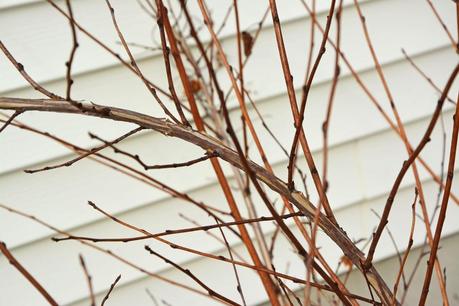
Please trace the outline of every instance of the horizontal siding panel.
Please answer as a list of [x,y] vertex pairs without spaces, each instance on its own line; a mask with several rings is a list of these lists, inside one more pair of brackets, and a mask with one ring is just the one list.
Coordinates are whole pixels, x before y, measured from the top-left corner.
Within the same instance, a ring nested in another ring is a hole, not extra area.
[[[45,4],[36,9],[34,15],[17,13],[10,13],[0,20],[9,25],[2,36],[2,40],[21,61],[33,76],[37,76],[39,81],[49,81],[63,77],[65,70],[64,63],[67,59],[70,46],[69,37],[69,30],[65,20]],[[391,2],[383,1],[373,1],[362,4],[376,47],[383,45],[378,54],[382,63],[401,58],[400,48],[404,48],[411,53],[419,53],[449,43],[440,26],[434,27],[429,25],[435,22],[434,17],[428,6],[422,6],[409,23],[404,22],[404,18],[394,15],[391,23],[387,23],[385,17],[378,12],[385,10],[394,14],[400,14],[413,5],[415,1],[401,1],[391,0]],[[279,69],[278,55],[272,28],[268,27],[262,31],[246,70],[246,79],[253,91],[268,94],[279,91],[284,85],[282,75],[270,73]],[[367,68],[372,64],[370,56],[362,36],[360,22],[353,7],[348,5],[343,11],[342,49],[357,69]],[[295,84],[300,87],[303,77],[303,73],[306,62],[305,50],[309,43],[310,22],[305,19],[295,19],[283,26],[285,38]],[[102,2],[86,1],[78,1],[83,12],[94,12],[94,14],[81,13],[81,18],[78,14],[78,7],[75,7],[75,14],[87,28],[99,37],[105,37],[103,41],[123,55],[122,49],[117,43],[118,39],[110,23],[109,15]],[[151,41],[150,32],[151,20],[137,7],[129,9],[127,2],[120,2],[115,5],[119,12],[120,26],[126,30],[125,36],[128,41],[140,42]],[[92,71],[97,65],[101,68],[115,64],[112,58],[92,42],[85,43],[85,38],[81,36],[81,44],[75,62],[75,72]],[[10,65],[3,56],[1,62],[2,78],[7,78],[9,82],[0,84],[0,91],[9,91],[24,83],[18,73],[12,69]],[[319,69],[316,79],[318,81],[331,74],[333,52],[327,52],[321,65],[327,69]],[[454,26],[454,16],[447,3],[441,2],[438,6],[439,13],[444,17],[448,27]],[[236,56],[236,43],[234,37],[224,40],[224,46],[230,59],[234,61]],[[163,63],[156,55],[152,60],[156,63],[154,71],[163,71]],[[48,20],[42,27],[35,26],[40,20]],[[45,47],[49,45],[53,45],[52,57]],[[18,38],[16,34],[19,31],[30,34]],[[144,51],[132,50],[139,53],[141,57],[147,56]],[[379,32],[392,33],[390,39]],[[259,82],[258,72],[266,78]],[[428,40],[421,39],[426,35],[432,38]],[[157,77],[153,76],[152,81],[157,82]],[[30,18],[40,18],[35,22]],[[7,29],[16,28],[14,32]],[[50,30],[58,28],[58,32]],[[323,20],[326,14],[321,14]],[[305,12],[297,8],[292,9]]]
[[[363,92],[349,75],[342,77],[338,86],[334,114],[330,129],[330,143],[341,142],[386,128],[387,125]],[[158,116],[158,105],[148,97],[147,92],[135,78],[125,73],[119,74],[109,70],[82,79],[75,87],[77,94],[82,95],[89,88],[89,100],[135,110]],[[87,135],[88,130],[111,140],[132,128],[131,125],[92,118],[81,118],[51,114],[26,113],[19,118],[28,124],[64,138],[84,147],[94,146],[98,142],[91,141]],[[405,62],[397,62],[385,67],[391,87],[395,95],[397,105],[404,120],[415,120],[430,113],[439,95]],[[0,156],[4,162],[0,164],[0,172],[19,170],[68,155],[68,150],[49,141],[45,142],[33,135],[10,127],[0,136],[0,145],[13,149],[0,152]],[[284,145],[289,146],[291,130],[285,128],[285,118],[291,121],[291,115],[284,95],[278,95],[257,101],[259,109],[272,129]],[[311,90],[310,105],[306,113],[305,124],[310,142],[313,149],[317,150],[321,145],[321,125],[325,115],[326,103],[324,99],[328,94],[330,83],[320,83]],[[456,56],[447,47],[415,58],[417,62],[440,87],[445,83],[451,66],[457,61]],[[367,86],[371,88],[385,110],[390,112],[390,107],[386,100],[375,71],[371,70],[360,74]],[[280,152],[266,133],[260,132],[263,141],[273,150],[272,155],[277,160]],[[113,90],[113,84],[121,84],[120,87],[130,89],[119,92]],[[28,90],[12,94],[12,96],[27,96],[32,93]],[[357,120],[348,120],[346,111],[357,116]],[[52,88],[62,90],[66,86],[62,83],[58,83]],[[162,141],[163,137],[157,134],[154,141]],[[253,118],[256,123],[260,123],[254,113]],[[111,82],[107,82],[105,78],[110,78]],[[18,142],[17,138],[25,141]],[[404,82],[408,78],[410,82]]]
[[[135,209],[140,211],[148,204],[155,206],[168,197],[165,193],[120,174],[114,174],[113,170],[97,165],[90,161],[83,161],[70,168],[42,173],[39,180],[34,176],[18,173],[3,178],[1,185],[2,202],[30,212],[60,227],[72,228],[101,219],[101,215],[95,214],[85,203],[89,200],[99,203],[115,214]],[[331,148],[330,155],[330,187],[329,192],[330,200],[334,208],[339,209],[352,203],[382,195],[389,191],[392,183],[406,155],[400,142],[390,130]],[[215,198],[219,191],[208,164],[203,163],[186,169],[179,169],[175,171],[159,171],[152,176],[171,185],[177,189],[185,192],[199,189],[206,185],[212,189],[209,204],[223,209],[227,208],[223,198]],[[4,233],[3,238],[12,246],[18,246],[49,234],[47,229],[37,229],[34,224],[24,224],[24,232],[12,232]],[[431,143],[422,154],[426,161],[433,165],[433,170],[438,172],[441,158],[439,147],[440,134],[436,134]],[[407,126],[407,132],[410,136],[415,132],[420,134],[429,121],[425,119]],[[286,178],[286,160],[275,164],[274,170],[282,178]],[[7,214],[1,214],[0,220],[6,227],[13,226],[18,221]],[[134,151],[140,153],[151,152],[152,148],[140,146]],[[406,186],[414,182],[410,172],[402,183]],[[315,191],[309,178],[308,182],[311,195],[315,199]],[[180,148],[177,143],[175,148],[180,152],[191,150],[190,146]],[[320,153],[316,153],[315,158],[320,170],[321,160]],[[302,158],[297,164],[306,171],[306,163]],[[425,172],[421,170],[421,178],[429,177]],[[199,194],[198,200],[202,199],[203,194]],[[154,153],[158,154],[158,150],[153,149]],[[450,111],[446,117],[452,116]],[[111,184],[104,184],[107,180]],[[53,187],[51,193],[49,186]],[[164,155],[169,151],[164,150]]]
[[0,11],[4,11],[14,9],[18,7],[19,6],[25,5],[29,5],[43,0],[0,0]]
[[[24,65],[26,70],[40,82],[51,80],[65,76],[65,62],[68,58],[71,46],[71,33],[67,20],[48,4],[44,2],[39,2],[31,8],[24,6],[4,12],[1,17],[2,40],[19,61]],[[106,44],[118,52],[122,52],[122,47],[115,42],[119,40],[112,25],[109,12],[104,2],[82,0],[84,1],[73,1],[75,18],[97,37],[102,39]],[[151,22],[147,16],[138,5],[133,5],[129,2],[123,1],[117,1],[115,5],[122,14],[118,14],[119,22],[129,40],[138,41],[150,41],[150,32],[146,28]],[[81,45],[75,58],[75,72],[91,71],[96,63],[99,68],[114,64],[113,59],[103,50],[80,33],[78,38]],[[11,64],[2,56],[1,64],[2,78],[7,78],[9,83],[2,83],[1,91],[5,91],[11,88],[16,88],[25,84],[20,75],[12,69]]]
[[[32,67],[27,71],[37,76],[37,81],[45,82],[65,77],[64,63],[67,59],[71,42],[70,30],[66,19],[44,1],[35,1],[29,5],[22,4],[2,10],[0,2],[0,25],[2,40],[27,67]],[[119,41],[113,28],[107,8],[104,2],[86,0],[72,1],[75,18],[84,27],[97,37],[120,54],[124,54],[121,46],[115,42]],[[153,36],[157,42],[157,31],[151,30],[155,24],[137,3],[116,0],[111,2],[116,11],[119,23],[128,42],[153,44]],[[116,60],[103,51],[81,33],[79,36],[80,44],[75,61],[74,73],[78,74],[90,72],[117,64]],[[249,2],[240,2],[240,20],[242,29],[255,30],[257,21],[261,20],[267,7],[254,6]],[[0,69],[10,81],[0,85],[0,91],[10,91],[26,85],[19,75],[10,69],[10,65],[4,57],[0,62]],[[280,15],[283,22],[295,21],[300,18],[304,18],[307,14],[301,3],[297,1],[285,6],[280,6]],[[212,8],[215,20],[223,20],[232,1],[227,0]],[[234,36],[235,30],[234,18],[229,18],[219,37],[226,38]],[[317,13],[323,15],[328,9],[328,2],[322,1],[317,4]],[[137,48],[132,48],[136,57],[143,58],[152,54]],[[200,11],[196,3],[191,3],[190,9],[199,21]],[[202,31],[204,41],[209,39],[208,32]],[[266,23],[269,29],[272,22],[268,15]],[[53,46],[51,58],[48,51],[49,45]],[[352,0],[343,1],[345,6],[351,4]],[[160,53],[153,51],[153,56],[157,58]],[[16,32],[26,33],[18,38]],[[64,7],[63,1],[57,1]]]
[[[91,200],[111,203],[112,211],[118,213],[164,199],[165,194],[135,180],[116,173],[91,161],[81,161],[71,167],[31,175],[18,171],[0,176],[0,200],[6,203],[14,203],[25,209],[33,207],[33,213],[45,212],[44,218],[52,222],[56,221],[70,227],[89,222],[95,218],[82,203]],[[371,197],[387,191],[389,186],[373,183],[373,178],[385,177],[380,182],[386,182],[392,179],[406,156],[401,142],[393,132],[388,130],[383,122],[376,123],[380,115],[374,113],[374,109],[363,97],[357,96],[347,78],[340,83],[335,110],[336,114],[330,130],[332,150],[330,161],[338,174],[343,166],[348,167],[347,172],[357,173],[360,166],[361,172],[353,181],[363,185],[335,189],[331,179],[330,196],[337,207],[365,196]],[[186,143],[167,138],[155,133],[147,133],[142,136],[125,141],[120,147],[138,153],[148,162],[152,164],[188,160],[202,155],[202,151]],[[188,191],[201,188],[214,182],[214,176],[207,162],[187,168],[174,171],[160,170],[148,172],[154,177],[181,191]],[[402,100],[412,103],[400,103],[402,114],[414,115],[424,106],[424,115],[420,118],[408,118],[413,120],[408,130],[414,146],[427,125],[428,119],[426,115],[433,107],[434,96],[430,97],[427,90],[424,94],[425,86],[419,86],[419,91],[404,91],[411,95]],[[287,108],[281,107],[282,99],[278,98],[261,104],[261,111],[266,114],[266,120],[287,148],[293,131],[284,127],[283,118],[290,116]],[[263,131],[260,136],[270,154],[270,161],[278,166],[276,172],[285,179],[285,156],[268,135]],[[12,142],[4,146],[9,149],[2,152],[26,152],[32,155],[37,149],[25,142]],[[425,155],[435,172],[440,160],[436,150],[438,145],[427,146]],[[312,148],[320,159],[321,137],[318,132],[308,134]],[[306,121],[307,131],[319,131],[323,116],[317,115]],[[12,240],[11,243],[23,243],[34,237],[40,237],[40,232],[30,231],[31,237],[22,234]],[[323,113],[324,104],[311,103],[311,113]],[[69,126],[70,116],[53,116]],[[385,163],[374,163],[374,156],[390,160]],[[132,193],[126,194],[122,193],[122,186],[128,186]],[[67,159],[50,160],[46,165],[59,163]],[[36,121],[45,122],[40,114],[33,114]],[[400,148],[400,155],[390,154],[394,147]],[[9,139],[23,139],[25,131]],[[326,94],[327,86],[320,86],[320,94]],[[33,204],[29,202],[31,192],[37,200]],[[45,186],[56,186],[55,192],[50,192]],[[27,137],[38,142],[43,139],[33,136]],[[108,179],[113,180],[110,185],[100,184]],[[346,118],[347,114],[356,114],[356,118]],[[424,95],[423,100],[417,100],[418,95]],[[58,123],[54,128],[61,129],[62,125]],[[305,163],[300,163],[301,167],[306,170]],[[29,167],[36,168],[46,164],[42,164]],[[8,161],[7,156],[2,156],[2,160]],[[2,136],[8,136],[9,128]],[[440,138],[433,137],[434,144]],[[342,143],[347,149],[338,147]],[[361,161],[355,161],[357,155]],[[322,165],[319,158],[317,164]],[[68,216],[59,221],[64,216]]]

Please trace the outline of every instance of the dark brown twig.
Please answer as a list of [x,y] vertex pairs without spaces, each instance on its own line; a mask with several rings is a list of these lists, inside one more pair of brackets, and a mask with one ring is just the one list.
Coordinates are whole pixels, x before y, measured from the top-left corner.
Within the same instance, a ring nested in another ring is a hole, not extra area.
[[[440,95],[442,91],[425,72],[418,66],[412,58],[408,55],[406,51],[402,48],[401,50],[404,56],[410,64],[426,81],[427,81]],[[447,101],[453,104],[455,104],[455,101],[451,99],[451,98],[447,96]]]
[[20,111],[16,111],[8,118],[0,128],[0,133],[4,131],[8,126],[9,125],[10,125],[13,120],[21,114],[24,112]]
[[[278,50],[283,72],[291,109],[293,115],[295,126],[299,131],[298,136],[315,186],[319,195],[320,200],[323,206],[327,216],[331,222],[337,225],[337,223],[330,205],[328,201],[328,198],[324,191],[324,187],[319,176],[315,163],[301,124],[299,124],[300,122],[301,115],[299,111],[294,87],[288,59],[283,37],[281,26],[277,9],[276,0],[269,0],[270,7],[274,28]],[[289,174],[288,185],[289,189],[294,190],[293,180],[291,176],[293,171],[293,161],[289,161],[289,166],[292,167],[288,169]],[[321,48],[321,53],[325,51],[325,48]],[[333,0],[333,9],[335,1]]]
[[83,270],[87,283],[89,291],[89,294],[91,306],[95,306],[96,304],[93,286],[92,281],[92,276],[90,275],[88,270],[84,259],[82,255],[80,254],[79,253],[79,258],[80,264]]
[[[397,295],[398,285],[403,275],[404,277],[404,267],[408,258],[411,248],[413,244],[413,238],[415,226],[416,214],[416,205],[418,194],[418,192],[416,188],[415,191],[415,197],[412,206],[412,219],[408,241],[407,247],[404,253],[404,254],[399,270],[394,286],[394,297],[398,296]],[[407,284],[405,280],[404,279],[405,291]]]
[[73,84],[74,80],[72,78],[71,71],[74,58],[76,51],[79,46],[79,44],[77,38],[76,29],[75,25],[73,12],[70,0],[66,0],[66,5],[68,10],[68,14],[70,18],[69,23],[71,29],[72,37],[72,46],[69,57],[68,61],[65,64],[67,69],[66,70],[66,83],[67,81],[66,90],[66,100],[71,101],[72,101],[71,96],[71,88]]
[[203,157],[201,157],[184,162],[156,165],[148,165],[141,159],[139,155],[130,153],[120,149],[112,143],[107,141],[92,133],[89,133],[89,136],[94,139],[96,139],[102,142],[113,149],[115,153],[121,154],[130,158],[134,160],[142,166],[144,170],[163,169],[173,168],[186,167],[209,159],[213,157],[218,157],[218,154],[215,152],[210,152],[206,153]]
[[[233,269],[235,276],[237,284],[236,288],[241,298],[241,300],[244,306],[246,305],[246,303],[244,295],[239,276],[236,265],[232,262]],[[222,228],[223,227],[219,227],[219,230],[221,234],[231,260],[234,261],[233,253],[226,237]],[[215,222],[216,220],[217,225],[219,225],[219,222],[216,218]]]
[[171,265],[182,272],[188,276],[200,286],[208,292],[210,296],[212,296],[216,297],[221,300],[232,305],[241,305],[224,296],[218,293],[209,287],[197,277],[188,269],[182,267],[176,263],[165,257],[154,251],[147,245],[145,245],[145,251],[146,249],[149,253],[158,257],[165,261],[166,263]]
[[106,148],[110,145],[112,145],[119,142],[140,131],[144,129],[141,127],[139,127],[121,136],[110,142],[96,148],[92,149],[81,155],[69,161],[55,165],[51,166],[46,166],[42,168],[31,170],[24,170],[24,172],[32,174],[33,173],[34,173],[51,170],[63,167],[68,167],[81,160],[102,150]]
[[[193,232],[200,231],[208,231],[212,229],[219,228],[228,228],[235,225],[244,224],[257,223],[269,221],[275,221],[274,217],[258,217],[260,218],[247,219],[239,221],[227,222],[226,223],[219,220],[217,224],[207,225],[202,225],[194,227],[177,229],[175,230],[166,230],[162,232],[151,234],[146,234],[142,236],[129,237],[121,238],[100,238],[80,236],[71,236],[59,238],[55,237],[51,238],[55,241],[60,241],[73,239],[84,240],[88,240],[94,242],[128,242],[142,240],[159,237]],[[301,213],[296,213],[292,214],[280,215],[279,217],[283,219],[288,219],[297,216],[301,215]],[[98,210],[98,208],[93,202],[89,201],[89,205]]]
[[[455,41],[455,40],[452,35],[445,23],[436,9],[431,0],[426,0],[434,15],[440,24],[442,28],[448,37],[450,41],[452,46],[456,51],[457,52],[459,52],[459,48],[458,41]],[[456,2],[456,8],[457,6],[457,0],[452,0]],[[458,28],[459,30],[459,25]]]
[[108,291],[104,297],[101,303],[101,306],[104,306],[105,302],[109,299],[110,295],[114,288],[121,278],[121,274],[119,275],[118,275],[114,281],[110,286],[109,290]]
[[[71,19],[69,15],[52,0],[46,0],[46,2],[50,4],[57,11],[64,17],[68,20],[74,23],[77,28],[91,40],[114,57],[123,65],[132,72],[140,77],[136,69],[132,66],[127,61],[123,60],[119,54],[115,52],[100,40],[93,35],[76,21]],[[146,80],[150,86],[165,95],[166,97],[171,98],[171,96],[167,92],[151,82]]]
[[178,96],[177,96],[172,76],[172,71],[170,61],[170,50],[167,45],[165,33],[164,28],[164,19],[163,15],[167,14],[167,11],[163,5],[161,1],[156,1],[157,8],[157,15],[156,13],[157,20],[157,24],[160,31],[161,44],[166,71],[167,79],[170,92],[173,100],[182,122],[184,124],[191,127],[183,112]]

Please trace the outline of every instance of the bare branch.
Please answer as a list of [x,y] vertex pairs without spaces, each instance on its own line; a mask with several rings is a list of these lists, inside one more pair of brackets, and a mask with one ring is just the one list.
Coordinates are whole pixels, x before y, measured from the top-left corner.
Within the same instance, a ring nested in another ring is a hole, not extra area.
[[92,281],[92,276],[90,275],[88,270],[84,259],[82,255],[80,254],[79,253],[79,258],[80,264],[83,270],[87,283],[89,291],[89,295],[91,304],[89,305],[93,306],[97,305],[96,304],[93,286]]
[[121,278],[121,274],[119,275],[118,275],[114,281],[110,286],[109,290],[108,291],[104,297],[101,303],[101,306],[104,306],[105,302],[109,299],[110,295],[114,288]]
[[[148,129],[153,129],[167,136],[176,137],[198,146],[205,150],[209,150],[217,152],[221,158],[239,169],[244,169],[239,154],[222,144],[220,141],[201,133],[173,123],[165,119],[159,119],[131,111],[110,107],[94,105],[83,105],[83,110],[80,109],[61,101],[49,100],[40,100],[5,98],[0,98],[0,109],[39,111],[66,113],[78,113],[82,115],[100,117],[113,120],[133,123]],[[278,178],[269,173],[265,169],[248,160],[248,165],[256,176],[270,188],[284,196],[304,214],[312,219],[316,211],[316,207],[306,198],[299,192],[290,190],[288,186]],[[363,254],[354,244],[341,229],[335,226],[326,216],[319,214],[318,222],[319,226],[341,249],[346,256],[348,256],[357,267],[362,268],[360,262],[366,260]],[[366,272],[371,283],[379,294],[392,298],[391,291],[384,282],[374,267],[370,267]]]
[[6,245],[3,241],[0,241],[0,252],[4,255],[11,265],[15,268],[33,285],[48,302],[49,304],[53,306],[57,306],[58,304],[51,296],[42,286],[27,270],[27,269],[22,266],[11,253],[8,249]]
[[33,170],[24,170],[24,172],[32,174],[33,173],[34,173],[51,170],[63,167],[68,167],[79,161],[108,147],[119,142],[140,131],[143,130],[143,127],[138,127],[112,141],[105,144],[99,147],[92,149],[81,155],[69,161],[52,166],[48,166],[41,168]]

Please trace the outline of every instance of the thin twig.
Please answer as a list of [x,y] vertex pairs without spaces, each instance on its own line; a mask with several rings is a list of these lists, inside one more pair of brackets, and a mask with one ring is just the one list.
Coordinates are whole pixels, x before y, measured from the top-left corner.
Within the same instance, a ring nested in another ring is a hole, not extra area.
[[426,301],[429,290],[433,269],[436,262],[437,253],[443,227],[446,216],[446,212],[448,204],[450,191],[451,191],[453,179],[458,139],[459,129],[459,93],[454,116],[454,121],[450,149],[450,153],[445,188],[443,195],[440,211],[437,222],[434,238],[431,249],[426,272],[422,291],[419,303],[420,306],[424,305]]
[[[396,279],[394,286],[394,297],[396,297],[398,288],[398,285],[403,275],[403,279],[404,277],[404,267],[408,258],[411,248],[413,245],[413,237],[415,228],[416,212],[416,205],[418,194],[418,192],[416,188],[415,191],[415,197],[412,206],[412,219],[408,241],[407,247],[404,254]],[[407,285],[405,280],[404,279],[405,291]]]
[[181,119],[182,123],[186,125],[191,127],[190,123],[189,123],[184,114],[178,97],[175,88],[172,75],[172,71],[170,61],[170,50],[167,45],[165,33],[164,28],[164,19],[163,15],[167,15],[167,11],[163,5],[161,1],[156,1],[157,7],[157,12],[156,16],[157,18],[157,24],[160,31],[161,44],[166,71],[167,78],[169,89],[178,113]]
[[[240,280],[236,265],[233,263],[232,265],[235,276],[237,283],[237,290],[241,298],[243,305],[246,305],[246,303],[245,299]],[[222,228],[220,226],[219,228],[220,232],[224,241],[226,248],[227,248],[230,259],[234,261],[233,253]],[[217,225],[219,225],[219,222],[216,218],[215,222],[216,220]]]
[[0,252],[4,255],[11,265],[15,268],[26,278],[28,282],[32,284],[48,302],[49,304],[53,306],[57,306],[58,304],[51,296],[42,286],[17,260],[11,253],[8,249],[6,245],[3,241],[0,241]]
[[15,111],[4,123],[0,128],[0,133],[8,127],[8,125],[10,125],[13,120],[21,114],[24,113],[21,111]]
[[72,66],[74,58],[76,51],[79,46],[79,44],[77,38],[76,29],[74,21],[74,17],[72,8],[70,0],[66,0],[66,5],[68,10],[68,14],[70,18],[69,23],[71,29],[72,37],[72,46],[69,57],[68,61],[65,63],[66,67],[66,100],[71,101],[72,101],[71,96],[71,88],[74,82],[74,81],[71,74]]
[[438,101],[437,106],[433,114],[430,122],[421,140],[416,148],[410,156],[408,160],[405,161],[394,183],[387,200],[382,216],[381,220],[375,233],[368,253],[366,264],[367,265],[371,264],[376,247],[383,230],[387,222],[389,214],[397,192],[404,176],[416,158],[425,146],[430,141],[430,136],[435,126],[447,94],[453,83],[453,82],[459,71],[459,64],[455,68],[452,72],[445,86],[441,96]]
[[4,54],[5,54],[8,59],[15,67],[22,76],[35,90],[40,92],[46,96],[51,99],[64,100],[64,98],[57,95],[47,90],[35,81],[25,70],[24,65],[18,62],[17,61],[9,51],[0,39],[0,48]]
[[[405,50],[405,49],[402,48],[401,50],[403,54],[413,68],[437,91],[437,93],[441,94],[442,91],[441,90],[433,81],[415,62],[407,53]],[[455,101],[451,99],[451,98],[447,96],[447,101],[453,104],[455,104]]]
[[104,306],[105,302],[109,299],[110,295],[114,288],[121,278],[121,274],[119,275],[118,275],[114,281],[110,286],[109,290],[108,291],[104,297],[101,303],[101,306]]
[[130,131],[131,132],[126,133],[112,141],[107,143],[103,145],[90,150],[83,154],[73,159],[56,165],[50,166],[46,166],[38,169],[30,170],[25,170],[23,171],[30,174],[34,173],[51,170],[63,167],[68,167],[79,161],[104,149],[111,145],[112,145],[119,142],[140,131],[143,130],[143,127],[139,127],[135,129]]
[[[36,100],[28,99],[0,98],[0,109],[40,111],[54,112],[75,113],[86,116],[96,116],[118,121],[129,122],[139,125],[145,128],[152,129],[169,136],[180,138],[195,145],[199,146],[205,150],[213,150],[218,152],[220,158],[241,169],[245,169],[239,154],[224,145],[219,141],[202,133],[191,130],[181,125],[174,124],[167,120],[155,118],[142,114],[117,108],[103,106],[104,112],[100,111],[101,106],[84,104],[84,112],[62,101],[41,99]],[[284,196],[294,205],[309,218],[313,218],[316,208],[306,197],[297,191],[291,191],[286,184],[263,168],[249,160],[249,165],[256,176],[260,180],[277,193]],[[362,253],[347,236],[343,231],[334,224],[325,216],[321,214],[318,223],[324,233],[330,237],[352,261],[357,267],[362,268],[359,263],[365,258]],[[365,272],[371,275],[370,281],[378,292],[384,292],[391,297],[390,289],[386,285],[377,271],[373,266]],[[232,206],[236,202],[231,202],[232,212],[239,212],[237,208]],[[247,232],[246,240],[250,239]],[[230,188],[228,184],[224,188]],[[240,214],[237,218],[241,218]]]
[[[157,91],[155,87],[151,86],[151,84],[145,77],[137,63],[128,45],[125,40],[121,30],[120,29],[115,15],[115,11],[111,4],[109,0],[105,0],[110,12],[113,24],[124,49],[130,60],[130,64],[134,69],[136,73],[159,105],[167,116],[169,116],[175,123],[181,123],[169,110],[164,104],[158,96]],[[185,118],[182,112],[179,113]],[[180,106],[177,107],[181,110]]]
[[218,157],[218,154],[215,152],[207,152],[204,156],[184,162],[156,165],[148,165],[141,159],[139,155],[130,153],[120,149],[111,142],[109,142],[96,135],[90,132],[89,135],[92,139],[96,139],[102,142],[113,149],[115,153],[121,154],[125,156],[129,157],[133,159],[141,165],[145,170],[162,169],[174,168],[185,167],[207,160],[213,157]]
[[92,276],[90,275],[88,270],[84,259],[82,255],[80,254],[79,253],[79,258],[80,264],[83,270],[87,283],[89,291],[89,294],[91,306],[95,306],[96,304],[93,286],[92,281]]
[[182,272],[188,276],[200,286],[208,292],[210,296],[214,296],[232,305],[241,305],[224,296],[218,293],[209,287],[189,270],[182,267],[176,263],[165,257],[161,255],[153,250],[147,245],[145,245],[145,251],[146,249],[149,253],[158,257],[165,261],[166,263],[171,265]]
[[[94,244],[88,243],[90,242],[80,240],[79,242],[84,245],[104,254],[114,258],[119,261],[144,274],[172,285],[186,290],[193,293],[216,300],[214,297],[210,296],[206,293],[189,286],[180,283],[157,274],[149,271],[141,267],[118,255],[114,252],[110,250],[102,248]],[[63,235],[70,235],[69,233],[59,229],[43,221],[35,216],[28,214],[18,210],[11,207],[0,204],[0,208],[4,209],[14,214],[19,215],[30,220],[39,224],[57,233]],[[50,305],[58,305],[57,303]]]

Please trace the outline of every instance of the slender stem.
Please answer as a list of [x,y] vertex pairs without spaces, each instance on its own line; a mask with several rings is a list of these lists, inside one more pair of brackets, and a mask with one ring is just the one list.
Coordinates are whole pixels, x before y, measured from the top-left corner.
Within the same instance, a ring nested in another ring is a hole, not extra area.
[[419,303],[420,306],[425,305],[430,285],[432,275],[437,255],[441,234],[446,217],[446,213],[449,199],[449,194],[451,190],[453,180],[457,146],[459,130],[459,93],[455,111],[453,128],[450,149],[450,153],[445,188],[443,195],[440,211],[437,222],[434,238],[430,252],[426,273]]
[[35,278],[28,272],[26,268],[23,267],[11,253],[8,249],[6,245],[3,241],[0,241],[0,252],[4,255],[11,265],[19,271],[32,285],[34,287],[38,290],[43,297],[47,300],[49,304],[53,306],[57,306],[58,304],[51,296]]

